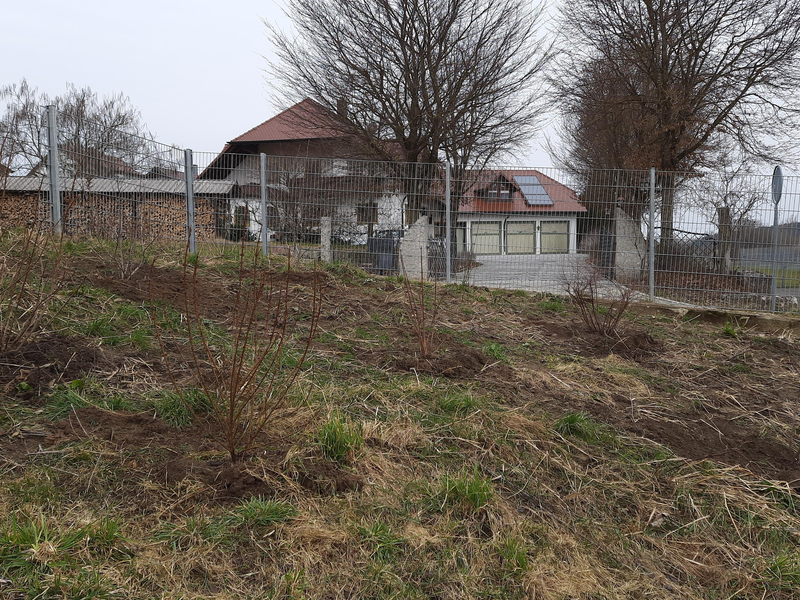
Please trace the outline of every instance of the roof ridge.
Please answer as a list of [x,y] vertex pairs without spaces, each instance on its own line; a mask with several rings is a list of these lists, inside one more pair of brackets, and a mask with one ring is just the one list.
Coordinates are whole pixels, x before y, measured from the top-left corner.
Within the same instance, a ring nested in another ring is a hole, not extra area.
[[235,143],[255,131],[272,123],[281,117],[285,118],[296,113],[304,107],[309,106],[311,110],[324,111],[329,112],[327,108],[312,98],[307,97],[302,100],[274,115],[268,119],[251,128],[226,143],[230,144]]

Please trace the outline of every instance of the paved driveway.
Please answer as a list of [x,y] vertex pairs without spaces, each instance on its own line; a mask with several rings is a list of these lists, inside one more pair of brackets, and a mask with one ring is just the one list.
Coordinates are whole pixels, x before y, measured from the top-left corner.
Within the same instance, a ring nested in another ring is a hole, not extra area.
[[[544,255],[513,255],[501,256],[491,255],[478,257],[479,267],[474,268],[470,274],[470,284],[493,288],[518,289],[527,291],[565,295],[567,282],[576,282],[591,275],[595,267],[587,263],[586,254],[546,254]],[[596,283],[600,297],[615,299],[620,297],[620,287],[616,283],[602,277]],[[634,291],[633,298],[639,300],[647,300],[647,295]],[[463,274],[455,273],[452,280],[457,283],[462,281]],[[678,303],[663,299],[664,303],[678,305]]]
[[[523,290],[537,292],[564,293],[566,281],[573,279],[581,266],[585,265],[585,255],[573,254],[546,254],[542,255],[494,255],[478,256],[478,261],[481,265],[474,268],[470,274],[470,283],[477,286]],[[464,274],[457,273],[452,277],[457,283]]]

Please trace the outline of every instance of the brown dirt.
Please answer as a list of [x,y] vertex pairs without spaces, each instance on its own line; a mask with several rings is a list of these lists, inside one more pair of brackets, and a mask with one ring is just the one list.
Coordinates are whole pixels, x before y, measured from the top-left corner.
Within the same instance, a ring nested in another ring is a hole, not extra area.
[[365,353],[361,357],[366,363],[378,366],[387,367],[400,372],[413,372],[444,376],[455,379],[468,379],[476,377],[492,362],[479,350],[457,343],[452,343],[434,353],[429,357],[421,357],[417,349],[399,344],[397,349],[390,351],[376,351]]
[[559,320],[550,320],[538,318],[530,321],[531,325],[546,332],[547,336],[561,343],[566,342],[575,347],[576,352],[582,356],[605,357],[612,354],[637,360],[647,357],[659,351],[664,346],[645,331],[630,325],[613,336],[606,336],[587,330],[583,324],[574,320],[567,324]]
[[694,460],[702,460],[709,459],[731,465],[738,465],[760,474],[789,482],[795,487],[800,489],[800,465],[797,460],[797,452],[793,453],[789,448],[754,431],[726,417],[711,417],[690,419],[684,416],[679,423],[673,422],[643,419],[637,422],[626,424],[626,429],[634,433],[653,439],[674,450],[680,456]]
[[[537,398],[557,416],[570,412],[585,411],[601,422],[608,423],[621,430],[653,440],[667,447],[678,456],[698,461],[708,459],[729,465],[738,465],[761,475],[789,482],[800,490],[800,448],[792,449],[786,439],[778,436],[775,428],[792,429],[791,409],[800,394],[800,385],[785,371],[798,361],[797,345],[768,336],[747,342],[722,338],[713,328],[696,342],[665,343],[641,332],[627,335],[616,341],[566,327],[562,324],[551,324],[544,329],[559,332],[548,336],[554,352],[568,350],[580,357],[605,358],[611,354],[636,361],[627,368],[640,370],[653,378],[649,385],[649,399],[623,389],[604,389],[601,382],[588,383],[597,392],[591,395],[564,387],[551,390],[546,399]],[[715,354],[729,354],[731,358],[718,357],[707,362],[700,374],[692,352],[712,354],[712,347]],[[560,375],[567,385],[571,385],[568,378]],[[701,398],[696,406],[690,399]]]
[[67,382],[88,374],[95,368],[104,368],[113,363],[114,358],[109,352],[92,345],[88,341],[59,334],[52,334],[45,337],[28,343],[17,350],[0,356],[0,387],[4,395],[13,394],[19,384],[24,383],[30,386],[30,390],[22,390],[16,394],[18,400],[32,400],[40,395],[43,390],[50,388],[57,383]]
[[[0,441],[0,452],[8,458],[21,459],[30,452],[35,452],[37,444],[44,448],[50,448],[69,441],[90,439],[103,440],[112,445],[115,451],[150,449],[150,459],[145,475],[149,480],[173,486],[190,476],[210,487],[210,497],[217,502],[257,496],[269,497],[276,493],[276,482],[259,477],[248,470],[246,463],[231,464],[229,460],[215,459],[207,461],[192,457],[200,453],[217,452],[212,436],[213,424],[205,423],[181,429],[171,428],[149,413],[130,413],[123,411],[107,411],[93,407],[84,407],[76,410],[47,428],[48,437],[36,436],[32,443],[24,444],[20,438],[13,445]],[[296,479],[304,488],[321,495],[329,495],[357,490],[363,486],[363,478],[331,461],[317,457],[303,461],[301,469],[284,470],[284,477]],[[274,442],[265,437],[262,441],[260,454],[279,469],[284,462],[289,448],[285,440]]]
[[[145,265],[127,279],[120,279],[104,261],[90,260],[80,265],[80,271],[84,273],[93,284],[106,289],[129,301],[140,303],[149,303],[152,299],[158,302],[164,302],[179,310],[185,309],[187,304],[194,309],[195,305],[200,315],[219,320],[223,320],[230,316],[230,310],[235,299],[237,286],[235,276],[225,276],[211,270],[203,269],[194,277],[191,267],[185,274],[182,267],[173,268]],[[328,274],[303,271],[292,271],[289,275],[289,285],[311,287],[316,276],[323,285],[329,280]],[[275,281],[281,284],[285,282],[284,275],[278,274]]]
[[[201,315],[213,318],[223,318],[229,315],[229,309],[234,297],[233,289],[226,287],[223,279],[204,275],[193,281],[191,272],[184,274],[182,270],[157,267],[145,267],[136,272],[130,279],[124,280],[106,273],[104,264],[100,263],[91,277],[92,283],[105,288],[116,295],[133,302],[150,303],[151,296],[156,301],[162,301],[180,310],[185,307],[187,300],[193,307],[196,300],[198,310]],[[185,280],[189,284],[186,290]]]
[[327,495],[357,490],[363,486],[364,482],[363,478],[356,473],[343,470],[338,464],[327,460],[318,460],[304,465],[303,470],[297,474],[297,480],[303,487],[320,495]]
[[[502,302],[475,301],[473,313],[463,314],[443,303],[441,317],[448,327],[473,337],[470,347],[447,333],[437,337],[438,350],[429,358],[419,358],[409,326],[388,325],[392,344],[354,340],[352,330],[379,315],[402,314],[403,293],[394,283],[376,278],[352,286],[323,274],[318,275],[326,288],[320,328],[349,341],[355,354],[363,363],[396,371],[432,374],[464,381],[480,380],[482,390],[515,403],[523,402],[545,407],[553,416],[583,410],[613,427],[660,442],[679,456],[695,460],[711,459],[800,485],[800,464],[786,440],[771,432],[771,426],[791,427],[791,417],[786,408],[794,406],[800,393],[795,379],[787,377],[788,364],[797,364],[796,344],[772,336],[754,337],[747,343],[721,337],[713,325],[675,323],[670,326],[677,341],[665,334],[657,338],[635,323],[615,339],[589,333],[573,315],[525,311],[526,302],[510,297]],[[156,465],[159,478],[173,483],[190,474],[227,494],[269,493],[271,486],[244,471],[225,471],[228,466],[188,459],[189,453],[213,448],[204,429],[174,430],[148,415],[132,415],[87,408],[79,410],[80,425],[73,415],[52,427],[47,444],[87,435],[111,441],[121,448],[141,448],[150,445],[171,449],[173,462]],[[38,390],[59,381],[67,381],[113,361],[113,357],[83,341],[53,335],[3,358],[0,368],[0,383],[9,395],[23,379]],[[545,355],[599,359],[621,357],[651,377],[647,400],[603,380],[601,369],[585,361],[576,380],[548,368],[541,354],[525,358],[515,354],[513,367],[494,360],[475,348],[496,340],[510,347],[534,339]],[[183,273],[178,269],[156,268],[150,285],[150,268],[139,270],[129,282],[114,278],[96,261],[85,268],[94,283],[132,301],[147,302],[151,295],[180,307],[183,302]],[[293,475],[301,485],[320,494],[352,490],[362,485],[358,475],[316,459]],[[202,314],[225,320],[229,315],[234,279],[208,271],[198,278],[197,293]],[[19,457],[43,441],[36,432],[0,442],[0,452]],[[315,274],[296,271],[292,276],[293,286],[310,286]],[[541,374],[540,381],[528,382],[519,374],[524,370]],[[703,396],[703,407],[692,406],[686,398],[696,393]],[[704,346],[715,345],[714,356],[705,359]],[[752,372],[738,375],[728,370],[737,365]],[[316,347],[338,352],[334,344],[326,343]],[[640,406],[657,403],[658,410],[644,410]],[[708,372],[696,375],[698,365]],[[601,399],[586,390],[597,389]],[[589,375],[592,368],[598,369],[597,377]],[[284,460],[276,454],[275,465]],[[728,400],[735,395],[738,406]]]
[[180,429],[171,428],[151,413],[129,413],[125,411],[108,411],[93,407],[85,407],[77,410],[51,426],[47,441],[49,445],[54,445],[67,441],[88,437],[105,440],[113,443],[117,450],[142,448],[156,445],[173,449],[185,446],[198,451],[207,451],[214,448],[207,427],[197,426]]

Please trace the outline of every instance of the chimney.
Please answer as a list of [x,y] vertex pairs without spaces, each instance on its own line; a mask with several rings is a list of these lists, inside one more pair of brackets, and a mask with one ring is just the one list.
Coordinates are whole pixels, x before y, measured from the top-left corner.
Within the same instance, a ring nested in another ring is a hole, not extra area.
[[346,119],[348,116],[348,105],[347,100],[343,97],[337,98],[337,104],[336,111],[339,117]]

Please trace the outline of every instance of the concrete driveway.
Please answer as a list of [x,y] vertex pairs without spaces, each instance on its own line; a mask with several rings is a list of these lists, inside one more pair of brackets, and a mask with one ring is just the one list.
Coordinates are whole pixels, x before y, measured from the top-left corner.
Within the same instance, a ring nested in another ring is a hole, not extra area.
[[[578,282],[580,278],[588,278],[595,268],[588,263],[586,255],[580,254],[546,254],[542,255],[487,255],[478,257],[479,267],[474,268],[470,274],[470,284],[492,288],[517,289],[534,292],[565,295],[567,282]],[[619,285],[601,276],[595,285],[601,298],[619,299],[621,291]],[[647,295],[635,291],[632,296],[639,301],[647,300]],[[463,273],[457,273],[452,276],[455,283],[463,282]],[[665,299],[665,303],[678,304]]]
[[[535,292],[564,293],[566,281],[572,280],[586,262],[586,255],[572,254],[544,254],[542,255],[484,255],[476,257],[481,266],[473,268],[470,274],[470,281],[472,285],[496,288],[515,289]],[[456,282],[462,281],[463,273],[455,273],[452,278]]]

